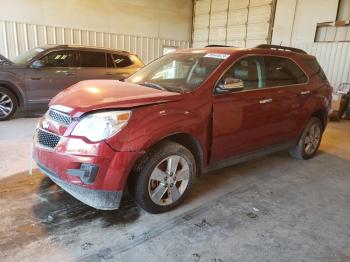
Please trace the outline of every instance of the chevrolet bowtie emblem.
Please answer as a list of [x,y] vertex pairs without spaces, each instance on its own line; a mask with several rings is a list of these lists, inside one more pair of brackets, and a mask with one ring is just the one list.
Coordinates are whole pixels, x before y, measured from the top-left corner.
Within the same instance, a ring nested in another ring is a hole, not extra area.
[[48,122],[44,120],[42,123],[42,127],[45,129],[48,129],[49,127],[49,123]]

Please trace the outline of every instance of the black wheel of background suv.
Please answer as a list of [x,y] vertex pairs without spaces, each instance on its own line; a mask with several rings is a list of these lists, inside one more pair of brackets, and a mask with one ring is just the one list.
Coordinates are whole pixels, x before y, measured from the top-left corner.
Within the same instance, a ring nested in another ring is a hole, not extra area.
[[311,118],[304,129],[304,130],[297,144],[293,148],[289,150],[289,154],[294,158],[304,160],[312,158],[316,153],[320,145],[322,137],[323,131],[323,127],[321,122],[319,118],[315,117],[311,117]]
[[4,121],[10,119],[15,113],[17,111],[18,103],[16,96],[10,91],[7,89],[3,87],[0,87],[0,121]]
[[190,190],[196,174],[196,167],[195,160],[192,154],[188,149],[181,145],[170,141],[166,141],[160,143],[148,152],[135,167],[128,182],[129,190],[133,196],[136,203],[145,210],[151,213],[160,213],[168,211],[179,205],[184,199]]

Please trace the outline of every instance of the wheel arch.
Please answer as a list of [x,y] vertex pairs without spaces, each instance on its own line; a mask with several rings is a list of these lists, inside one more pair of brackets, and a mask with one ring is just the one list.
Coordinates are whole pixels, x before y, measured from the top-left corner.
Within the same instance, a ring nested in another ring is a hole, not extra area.
[[24,107],[24,100],[23,95],[19,89],[13,84],[6,81],[1,81],[0,79],[0,87],[2,87],[8,90],[14,94],[17,100],[18,106],[22,107],[23,105]]
[[160,141],[170,141],[178,143],[185,147],[191,152],[195,159],[196,163],[196,174],[198,178],[201,175],[204,161],[204,158],[203,149],[199,142],[196,138],[191,135],[187,133],[177,133],[164,138]]
[[[196,176],[198,177],[201,175],[204,163],[204,152],[202,147],[199,141],[192,135],[188,133],[173,133],[175,134],[168,135],[151,144],[145,151],[148,152],[153,148],[160,144],[167,141],[171,141],[179,144],[183,146],[189,150],[191,152],[195,159],[196,165]],[[144,157],[144,155],[137,159],[134,163],[134,167],[137,167]]]
[[322,126],[323,130],[324,130],[327,124],[327,121],[328,115],[324,110],[320,109],[315,111],[311,114],[311,117],[315,117],[319,118],[322,124]]

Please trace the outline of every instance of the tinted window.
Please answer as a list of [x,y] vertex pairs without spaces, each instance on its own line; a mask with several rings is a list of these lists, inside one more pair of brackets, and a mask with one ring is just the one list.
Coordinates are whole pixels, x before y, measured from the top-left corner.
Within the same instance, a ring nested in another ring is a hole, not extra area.
[[44,56],[41,60],[44,63],[45,67],[71,67],[76,66],[76,53],[72,51],[54,51]]
[[99,52],[81,51],[80,53],[81,67],[106,67],[106,57],[105,53]]
[[297,64],[295,64],[292,60],[280,57],[266,56],[264,57],[265,71],[265,86],[268,87],[280,86],[298,84],[307,82],[307,77]]
[[129,57],[124,55],[114,54],[112,54],[113,59],[116,66],[117,67],[127,67],[133,64],[133,63]]
[[317,75],[323,80],[327,80],[327,78],[323,70],[319,64],[316,59],[304,59],[303,61],[313,72],[312,76],[313,75]]
[[253,89],[263,87],[263,61],[261,57],[254,56],[250,57],[247,57],[240,60],[233,65],[225,74],[221,80],[219,84],[223,84],[227,78],[239,79],[243,81],[243,87],[246,91],[246,89]]
[[297,64],[291,60],[286,58],[273,56],[248,56],[234,63],[234,65],[226,72],[221,80],[220,79],[219,85],[223,85],[227,79],[231,79],[242,80],[242,83],[238,84],[245,90],[270,87],[290,85],[304,83],[307,81],[307,77]]
[[110,68],[114,68],[115,67],[114,63],[112,59],[112,57],[110,53],[106,53],[107,61],[107,67]]

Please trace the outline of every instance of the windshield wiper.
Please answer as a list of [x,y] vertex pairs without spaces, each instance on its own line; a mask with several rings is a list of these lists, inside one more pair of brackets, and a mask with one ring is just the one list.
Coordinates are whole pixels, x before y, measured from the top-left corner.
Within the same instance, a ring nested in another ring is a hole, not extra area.
[[166,89],[160,85],[155,83],[148,82],[144,82],[139,84],[147,87],[155,88],[156,89],[165,91]]
[[166,87],[166,88],[158,84],[149,82],[144,82],[139,84],[141,85],[153,88],[164,91],[167,91],[181,93],[185,93],[185,90],[184,89],[180,87],[174,88],[170,87]]
[[185,93],[185,89],[181,87],[177,87],[175,88],[171,87],[167,87],[167,90],[171,92],[181,93],[181,94]]

